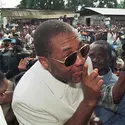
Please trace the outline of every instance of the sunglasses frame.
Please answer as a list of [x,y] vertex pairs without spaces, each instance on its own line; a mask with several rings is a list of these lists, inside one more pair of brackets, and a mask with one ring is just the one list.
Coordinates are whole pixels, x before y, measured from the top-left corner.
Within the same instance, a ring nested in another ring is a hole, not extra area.
[[[89,49],[90,49],[89,44],[84,44],[80,49],[70,54],[66,57],[65,57],[64,61],[59,60],[55,58],[49,57],[49,58],[62,64],[63,64],[67,67],[69,67],[65,65],[67,63],[65,63],[67,58],[74,54],[75,52],[78,56],[78,52],[79,53],[82,55],[82,54],[80,52],[83,48],[88,47],[88,50],[86,51],[88,51],[85,56],[83,56],[85,57],[81,56],[84,57],[82,58],[86,57],[87,53],[88,55]],[[72,64],[73,65],[75,62]],[[72,65],[68,65],[70,66]],[[76,58],[77,60],[77,57]],[[76,60],[75,59],[75,61],[76,61]]]

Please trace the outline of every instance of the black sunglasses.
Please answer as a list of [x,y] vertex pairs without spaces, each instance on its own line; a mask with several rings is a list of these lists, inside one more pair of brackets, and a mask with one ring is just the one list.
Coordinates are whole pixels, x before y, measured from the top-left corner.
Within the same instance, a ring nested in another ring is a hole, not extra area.
[[65,65],[66,67],[70,66],[74,64],[77,58],[77,55],[79,52],[84,59],[86,57],[88,53],[90,48],[88,44],[86,44],[83,46],[78,50],[67,56],[64,61],[59,60],[54,58],[49,57],[49,58],[58,62]]

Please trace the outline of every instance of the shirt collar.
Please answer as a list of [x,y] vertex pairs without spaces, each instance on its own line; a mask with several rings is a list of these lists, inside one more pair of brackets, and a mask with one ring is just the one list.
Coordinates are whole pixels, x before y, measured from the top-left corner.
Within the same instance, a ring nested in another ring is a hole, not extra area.
[[104,83],[108,83],[108,82],[111,78],[112,77],[112,73],[111,68],[110,68],[109,72],[102,77],[102,80],[106,82]]
[[44,82],[48,88],[49,88],[51,92],[57,96],[57,97],[62,98],[67,89],[68,89],[69,85],[70,84],[66,84],[56,79],[49,71],[44,68],[42,64],[38,61],[36,63],[38,66],[38,68],[37,68],[39,72],[40,78],[42,81],[40,82],[43,82],[44,80]]

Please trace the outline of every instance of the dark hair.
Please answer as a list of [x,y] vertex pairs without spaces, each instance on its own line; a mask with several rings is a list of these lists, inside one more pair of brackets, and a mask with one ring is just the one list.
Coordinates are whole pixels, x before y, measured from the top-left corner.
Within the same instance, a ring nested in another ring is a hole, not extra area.
[[2,82],[5,78],[4,72],[3,74],[0,70],[0,86],[2,86],[2,83],[4,82]]
[[16,44],[13,48],[13,52],[16,53],[20,53],[24,50],[23,49],[21,46],[17,45]]
[[99,46],[101,47],[107,51],[110,58],[111,56],[112,58],[112,47],[111,46],[107,41],[103,40],[97,40],[99,41],[95,41],[93,44],[101,45]]
[[122,48],[122,49],[125,53],[125,43],[123,43]]
[[97,41],[102,40],[108,41],[107,40],[107,32],[101,32],[96,35],[96,39]]
[[[109,66],[111,68],[112,72],[114,72],[116,61],[116,53],[115,52],[117,52],[113,50],[112,47],[107,41],[103,40],[98,40],[100,41],[95,41],[93,44],[99,45],[101,49],[102,47],[103,51],[104,49],[106,53],[107,52],[110,59]],[[113,53],[114,52],[114,55]]]
[[64,33],[73,32],[73,28],[68,24],[62,21],[56,20],[50,20],[43,22],[36,30],[34,36],[34,44],[37,56],[43,56],[47,57],[48,55],[48,51],[51,51],[51,49],[49,45],[50,42],[52,37],[53,37],[60,33]]

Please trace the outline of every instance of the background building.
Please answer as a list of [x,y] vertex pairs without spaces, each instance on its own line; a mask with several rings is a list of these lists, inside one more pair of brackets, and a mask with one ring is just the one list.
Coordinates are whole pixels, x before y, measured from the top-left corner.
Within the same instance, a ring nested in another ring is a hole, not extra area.
[[83,8],[79,11],[80,15],[80,23],[83,23],[89,26],[90,25],[100,25],[102,26],[106,24],[106,25],[111,24],[112,24],[112,25],[117,23],[118,24],[120,23],[124,25],[125,23],[125,9],[121,9],[107,8],[97,8],[85,7]]
[[3,25],[5,26],[9,21],[9,23],[13,23],[14,21],[14,23],[18,22],[19,23],[37,23],[41,22],[45,20],[52,19],[59,19],[61,17],[63,18],[65,15],[68,20],[69,20],[69,24],[71,20],[72,21],[74,17],[76,14],[76,13],[69,11],[62,11],[46,10],[39,10],[33,9],[35,10],[31,9],[24,9],[12,8],[14,9],[10,8],[4,8],[2,9],[1,10],[1,16],[3,20]]

